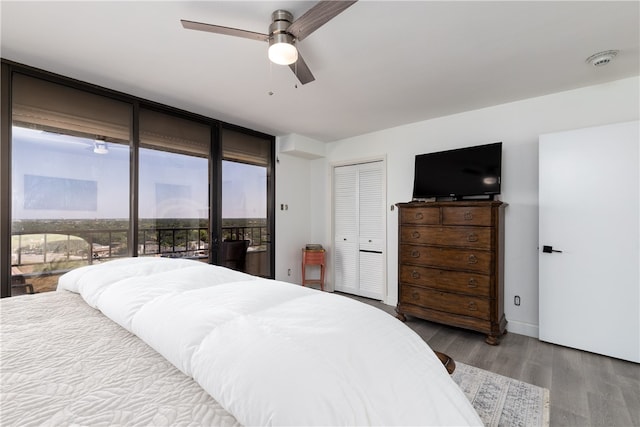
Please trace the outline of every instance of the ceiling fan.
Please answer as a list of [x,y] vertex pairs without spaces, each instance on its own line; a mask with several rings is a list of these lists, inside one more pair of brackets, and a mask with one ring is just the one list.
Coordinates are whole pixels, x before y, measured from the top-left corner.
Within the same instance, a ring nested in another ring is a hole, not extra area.
[[288,65],[303,85],[316,80],[295,45],[357,1],[330,1],[320,1],[300,17],[294,21],[291,13],[285,10],[277,10],[272,13],[272,20],[268,34],[259,33],[245,30],[186,20],[181,20],[182,26],[186,29],[190,29],[252,39],[269,43],[268,55],[272,62],[282,65]]

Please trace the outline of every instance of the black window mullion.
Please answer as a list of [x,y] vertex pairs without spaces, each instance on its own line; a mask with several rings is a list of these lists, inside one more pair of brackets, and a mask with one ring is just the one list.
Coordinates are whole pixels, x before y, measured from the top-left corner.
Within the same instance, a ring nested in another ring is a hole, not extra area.
[[221,132],[219,123],[211,127],[211,146],[209,158],[210,171],[210,178],[209,182],[210,190],[209,240],[209,263],[217,264],[220,262],[219,257],[219,247],[222,234],[222,145],[220,139]]
[[276,245],[275,238],[275,218],[276,214],[275,195],[275,166],[276,162],[275,143],[275,137],[271,136],[270,139],[271,147],[269,163],[267,167],[267,180],[268,184],[267,197],[267,221],[269,229],[268,244],[270,251],[269,257],[270,269],[270,278],[275,278],[275,249]]
[[0,297],[2,298],[11,296],[11,182],[11,87],[11,67],[3,62],[0,71],[0,92],[2,96],[0,100],[0,122],[2,126],[0,130],[0,202],[1,207],[0,211]]
[[139,151],[139,115],[140,105],[138,101],[134,101],[132,112],[132,124],[130,144],[130,213],[129,235],[128,237],[129,243],[128,251],[130,256],[139,256],[138,251],[138,247],[139,239],[138,235],[139,229],[138,189]]

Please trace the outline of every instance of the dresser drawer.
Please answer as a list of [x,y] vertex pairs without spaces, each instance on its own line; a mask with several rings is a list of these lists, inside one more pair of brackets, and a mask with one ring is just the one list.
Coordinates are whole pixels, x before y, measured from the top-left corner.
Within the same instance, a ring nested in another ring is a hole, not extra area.
[[426,226],[417,226],[407,225],[401,227],[400,240],[403,243],[413,243],[437,245],[467,247],[472,248],[487,249],[491,249],[491,238],[492,228],[482,227],[448,227]]
[[409,304],[461,315],[470,316],[483,319],[489,319],[490,315],[490,305],[488,299],[476,297],[455,294],[417,287],[404,285],[400,287],[400,293],[399,297],[401,303]]
[[421,286],[425,286],[451,292],[457,292],[464,293],[476,296],[490,297],[490,276],[486,275],[437,269],[425,267],[406,265],[400,265],[400,281],[404,284],[411,284]]
[[492,220],[491,215],[492,211],[490,207],[460,206],[462,207],[442,207],[442,225],[467,225],[490,226],[492,225]]
[[400,214],[400,224],[431,224],[438,225],[440,222],[440,207],[420,207],[418,208],[413,208],[401,209]]
[[400,250],[401,264],[411,264],[424,266],[437,267],[448,269],[473,271],[485,274],[491,274],[491,264],[492,256],[490,252],[477,250],[465,249],[445,248],[400,244]]

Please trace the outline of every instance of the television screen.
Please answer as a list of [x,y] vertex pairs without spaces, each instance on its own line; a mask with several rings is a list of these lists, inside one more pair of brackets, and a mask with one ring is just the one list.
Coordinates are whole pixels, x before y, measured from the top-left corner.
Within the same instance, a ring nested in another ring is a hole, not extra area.
[[455,199],[473,196],[487,196],[491,198],[496,194],[500,194],[501,182],[501,166],[502,142],[432,153],[416,155],[413,195],[413,200],[437,197],[451,197]]

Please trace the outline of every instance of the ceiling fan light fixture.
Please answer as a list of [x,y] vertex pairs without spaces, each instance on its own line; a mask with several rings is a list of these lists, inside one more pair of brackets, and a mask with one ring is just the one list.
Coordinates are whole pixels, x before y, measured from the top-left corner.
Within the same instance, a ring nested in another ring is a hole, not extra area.
[[303,58],[297,50],[296,44],[304,39],[349,7],[357,2],[357,0],[326,0],[319,1],[295,21],[291,13],[283,9],[279,9],[273,12],[271,16],[272,21],[267,34],[246,30],[181,19],[182,26],[186,29],[202,31],[243,38],[269,43],[268,56],[273,63],[287,65],[302,85],[312,82],[315,78]]
[[298,59],[298,53],[297,49],[293,43],[294,39],[290,34],[284,33],[274,34],[269,41],[268,58],[274,63],[280,65],[289,65],[295,63]]

